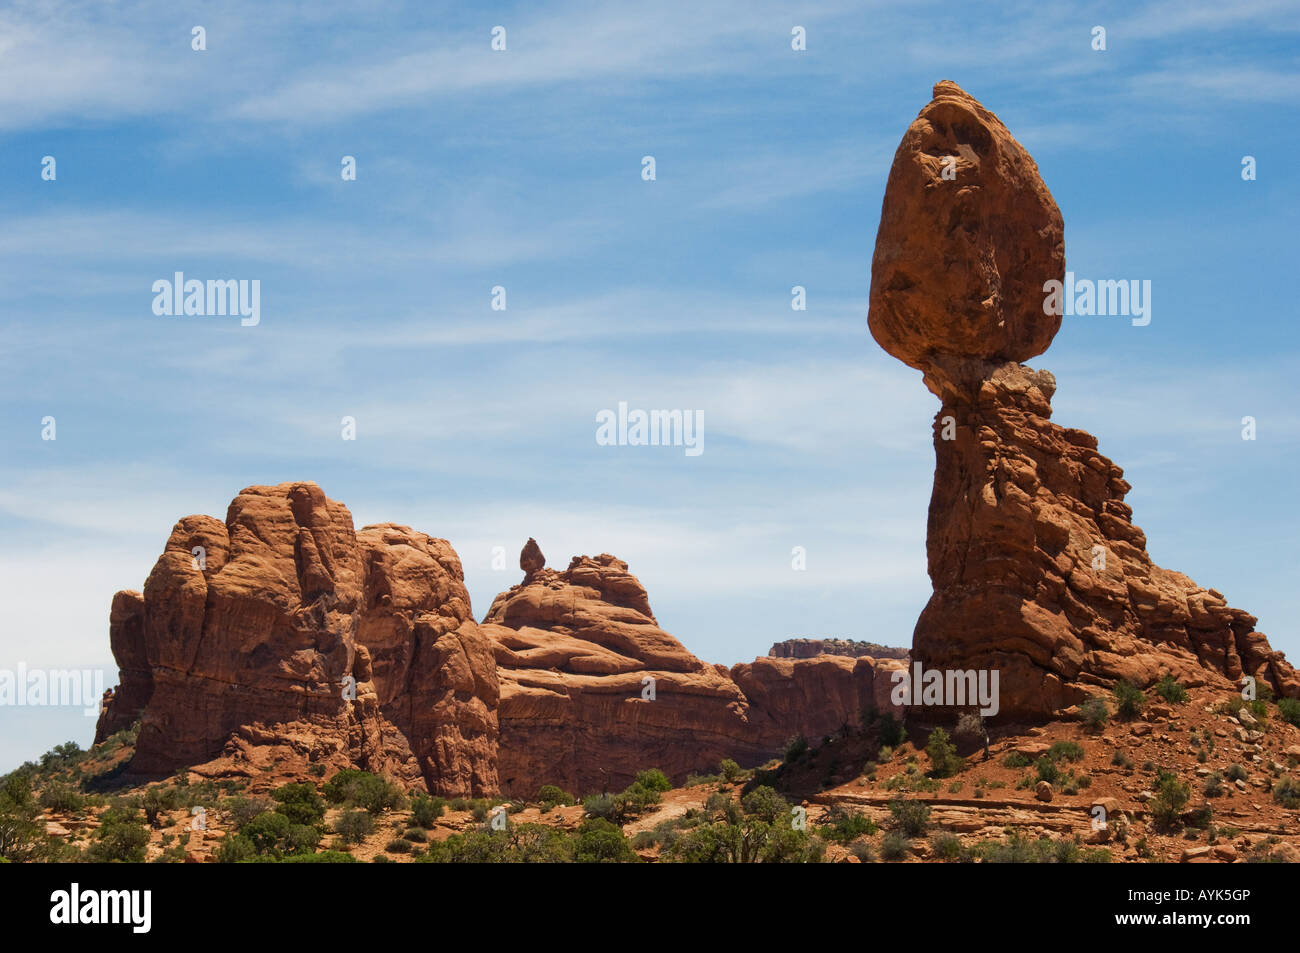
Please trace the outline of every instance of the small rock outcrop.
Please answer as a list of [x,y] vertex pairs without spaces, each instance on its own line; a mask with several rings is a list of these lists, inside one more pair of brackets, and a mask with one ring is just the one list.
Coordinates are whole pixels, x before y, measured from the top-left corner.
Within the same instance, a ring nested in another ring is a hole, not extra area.
[[768,653],[769,657],[800,659],[828,655],[885,659],[906,659],[909,655],[909,649],[881,645],[874,642],[843,639],[796,638],[774,643]]
[[995,116],[952,82],[941,82],[902,140],[890,171],[872,268],[869,326],[882,348],[923,373],[924,384],[942,401],[933,426],[937,459],[926,546],[934,592],[916,625],[912,653],[929,669],[997,669],[1000,675],[1002,717],[1045,717],[1125,678],[1145,686],[1167,672],[1189,685],[1233,681],[1250,674],[1291,697],[1300,694],[1298,674],[1255,628],[1256,617],[1228,606],[1222,594],[1153,564],[1124,497],[1130,488],[1118,466],[1098,452],[1094,436],[1050,422],[1054,376],[1020,363],[1046,350],[1062,321],[1047,302],[1047,282],[1064,278],[1062,217],[1029,155]]

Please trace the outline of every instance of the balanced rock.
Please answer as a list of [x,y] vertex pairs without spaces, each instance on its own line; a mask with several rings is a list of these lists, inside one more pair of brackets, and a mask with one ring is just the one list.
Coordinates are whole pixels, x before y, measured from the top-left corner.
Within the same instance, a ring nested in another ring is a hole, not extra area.
[[937,462],[927,530],[928,564],[934,590],[914,632],[913,654],[927,669],[1000,671],[1001,717],[1045,717],[1080,702],[1094,689],[1124,678],[1145,686],[1168,672],[1187,685],[1224,685],[1251,674],[1284,695],[1300,696],[1300,676],[1255,628],[1256,618],[1228,605],[1221,594],[1153,564],[1124,497],[1130,488],[1120,468],[1097,451],[1096,437],[1050,422],[1054,376],[1018,363],[1045,350],[1060,326],[1060,314],[1047,313],[1045,284],[1064,275],[1062,219],[1032,160],[996,117],[953,83],[942,82],[899,146],[887,184],[873,265],[869,326],[882,348],[923,373],[924,384],[942,401],[933,426]]

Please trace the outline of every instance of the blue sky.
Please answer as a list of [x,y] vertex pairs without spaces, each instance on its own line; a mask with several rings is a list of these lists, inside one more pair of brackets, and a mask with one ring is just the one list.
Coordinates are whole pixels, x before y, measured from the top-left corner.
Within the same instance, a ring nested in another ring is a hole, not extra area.
[[[1074,316],[1035,365],[1056,373],[1055,421],[1092,431],[1135,488],[1128,497],[1154,557],[1257,615],[1276,646],[1300,656],[1294,484],[1300,453],[1300,340],[1295,309],[1300,4],[1294,3],[954,3],[362,4],[10,3],[0,10],[0,462],[0,665],[108,667],[108,607],[114,590],[141,587],[176,518],[193,512],[219,515],[242,486],[312,478],[364,523],[394,520],[451,540],[461,555],[477,616],[519,576],[515,555],[530,534],[559,568],[575,553],[614,552],[643,580],[661,624],[707,661],[746,661],[788,636],[839,636],[906,645],[929,592],[923,537],[933,467],[930,422],[937,405],[915,373],[879,350],[865,328],[870,262],[886,175],[899,139],[939,79],[953,79],[997,113],[1034,156],[1065,217],[1067,266],[1081,277],[1151,279],[1152,323]],[[243,328],[236,317],[155,317],[151,284],[173,274],[261,281],[261,324]],[[703,410],[706,449],[596,446],[595,414],[618,405]],[[0,770],[94,728],[77,709],[2,709]],[[808,311],[791,311],[791,286],[807,288]],[[1241,181],[1242,156],[1257,157],[1258,180]],[[1242,416],[1257,417],[1258,440],[1240,439]],[[490,50],[493,26],[506,26],[507,51]],[[357,180],[340,179],[342,156],[356,156]],[[655,156],[657,180],[641,180],[641,156]],[[356,417],[358,439],[340,439],[342,416]],[[1107,51],[1090,49],[1093,26],[1107,28]],[[807,51],[790,50],[794,25],[806,27]],[[490,309],[494,285],[507,288],[507,311]],[[791,570],[792,547],[807,548],[807,571]],[[44,416],[57,418],[57,441],[40,440]],[[191,50],[192,26],[205,27],[207,50]],[[44,155],[56,157],[57,180],[41,180]],[[491,569],[493,546],[508,552],[506,572]]]

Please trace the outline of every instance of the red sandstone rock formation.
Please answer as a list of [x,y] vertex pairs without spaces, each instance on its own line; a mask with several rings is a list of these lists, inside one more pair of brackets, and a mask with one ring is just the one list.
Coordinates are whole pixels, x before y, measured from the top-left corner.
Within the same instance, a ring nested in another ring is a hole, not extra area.
[[[1046,716],[1123,677],[1145,686],[1167,671],[1188,685],[1235,682],[1244,673],[1262,679],[1284,694],[1300,695],[1300,677],[1254,628],[1255,617],[1227,606],[1222,594],[1153,564],[1124,497],[1130,488],[1119,468],[1098,452],[1095,437],[1050,422],[1054,377],[1018,363],[1044,351],[1061,324],[1060,314],[1044,314],[1045,282],[1064,277],[1062,219],[1032,160],[996,117],[953,83],[942,81],[901,142],[887,184],[873,265],[869,325],[884,350],[923,372],[925,385],[943,402],[933,427],[937,461],[926,544],[934,592],[916,627],[912,654],[930,669],[999,669],[1002,716]],[[944,179],[945,164],[956,176]]]
[[541,568],[541,553],[531,539],[521,558],[525,581],[496,597],[481,628],[496,641],[501,684],[499,770],[503,791],[531,796],[542,783],[555,783],[572,790],[621,789],[643,768],[658,767],[678,780],[690,771],[712,770],[723,757],[754,765],[776,754],[796,735],[819,737],[847,723],[857,725],[868,708],[888,706],[888,678],[876,679],[873,661],[830,656],[800,661],[762,658],[730,670],[701,662],[656,623],[645,590],[623,562],[610,555],[575,557],[564,572]]
[[478,794],[494,792],[496,676],[487,644],[470,617],[458,559],[447,544],[400,527],[378,526],[355,533],[347,507],[328,499],[314,482],[247,488],[230,505],[225,522],[199,515],[178,521],[140,596],[121,592],[114,601],[113,649],[122,671],[121,685],[101,715],[97,739],[140,717],[142,723],[132,770],[156,773],[201,762],[244,745],[279,745],[315,760],[357,764],[410,783],[422,778],[431,790],[444,794]]
[[712,769],[725,757],[753,765],[777,754],[794,735],[815,738],[860,721],[869,708],[889,708],[889,670],[901,663],[828,655],[810,659],[761,659],[731,669],[703,663],[657,625],[644,589],[624,563],[608,555],[575,558],[563,573],[548,569],[534,540],[521,553],[522,583],[497,597],[482,626],[474,621],[459,559],[449,543],[392,523],[353,530],[350,513],[310,482],[247,488],[232,502],[225,522],[199,515],[179,521],[141,594],[120,592],[112,605],[111,639],[122,675],[101,716],[96,739],[142,720],[132,771],[152,773],[188,766],[202,776],[255,775],[265,768],[304,773],[308,765],[359,766],[444,795],[532,794],[550,782],[581,792],[623,788],[642,768],[659,767],[675,778]]
[[890,647],[866,641],[839,639],[825,639],[797,638],[774,643],[767,655],[774,658],[811,658],[823,655],[841,655],[851,657],[866,657],[884,659],[904,659],[908,657],[910,649]]

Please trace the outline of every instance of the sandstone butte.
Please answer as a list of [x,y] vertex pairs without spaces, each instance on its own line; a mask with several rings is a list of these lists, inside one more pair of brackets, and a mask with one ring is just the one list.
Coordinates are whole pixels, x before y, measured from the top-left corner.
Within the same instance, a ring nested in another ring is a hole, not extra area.
[[1061,315],[1044,313],[1045,282],[1064,278],[1064,221],[1033,160],[996,117],[954,83],[943,81],[902,138],[888,178],[872,266],[869,328],[882,349],[923,373],[923,382],[942,402],[933,426],[937,462],[927,530],[928,567],[934,591],[916,626],[911,650],[927,669],[999,669],[1002,718],[1046,718],[1124,679],[1145,687],[1167,672],[1189,686],[1234,684],[1249,674],[1284,696],[1300,696],[1298,674],[1255,628],[1256,617],[1227,605],[1222,594],[1153,564],[1124,497],[1130,488],[1120,468],[1098,452],[1096,437],[1050,422],[1055,377],[1021,363],[1046,351],[1061,323]]
[[657,766],[677,780],[729,757],[753,765],[779,753],[792,736],[820,737],[889,706],[890,671],[904,662],[832,655],[803,659],[764,658],[730,668],[703,663],[657,625],[644,588],[614,556],[575,557],[565,571],[548,570],[537,542],[530,539],[519,558],[524,580],[496,598],[483,624],[474,621],[459,558],[448,542],[390,523],[354,530],[349,511],[307,482],[245,488],[231,503],[225,521],[194,515],[178,521],[142,592],[118,592],[110,616],[110,642],[120,669],[119,686],[107,692],[96,741],[141,720],[131,773],[158,774],[184,767],[212,776],[272,766],[305,773],[309,765],[364,768],[444,796],[504,794],[531,797],[548,782],[579,792],[625,787],[644,767]]

